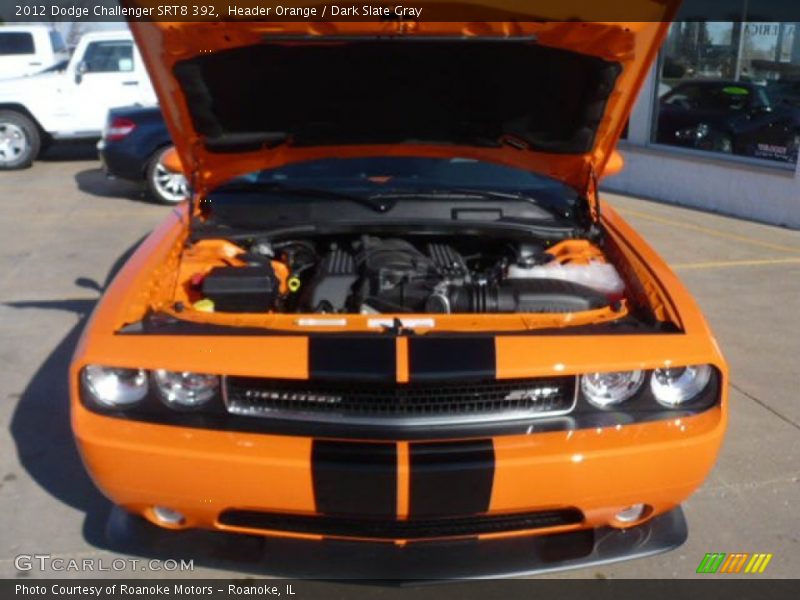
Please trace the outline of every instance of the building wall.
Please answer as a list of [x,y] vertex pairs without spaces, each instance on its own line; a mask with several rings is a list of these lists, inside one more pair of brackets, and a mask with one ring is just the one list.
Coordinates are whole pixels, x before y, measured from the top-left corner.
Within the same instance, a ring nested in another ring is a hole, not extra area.
[[625,168],[621,173],[603,181],[603,189],[645,197],[665,202],[689,206],[796,229],[800,229],[800,169],[795,165],[778,164],[750,158],[718,157],[709,153],[657,145],[650,143],[655,101],[656,68],[654,66],[643,88],[630,119],[627,140],[620,142],[619,149],[625,160]]

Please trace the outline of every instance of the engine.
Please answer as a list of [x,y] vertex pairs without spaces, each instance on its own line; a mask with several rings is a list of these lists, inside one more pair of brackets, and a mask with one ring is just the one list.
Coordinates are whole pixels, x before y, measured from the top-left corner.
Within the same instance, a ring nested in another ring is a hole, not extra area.
[[362,274],[356,287],[353,299],[357,304],[354,308],[362,313],[413,312],[450,312],[440,305],[439,298],[446,296],[448,287],[469,285],[472,277],[462,257],[448,245],[437,243],[426,243],[424,253],[406,240],[365,237],[360,242],[356,262]]
[[561,313],[587,311],[608,306],[622,295],[623,286],[618,274],[595,247],[584,241],[562,242],[583,245],[582,260],[574,261],[573,250],[558,249],[558,245],[548,249],[538,245],[439,239],[364,236],[312,242],[307,240],[256,244],[243,254],[245,265],[218,267],[207,274],[202,283],[203,297],[212,300],[218,312],[262,312],[266,310],[297,313],[350,313],[373,314],[398,313]]

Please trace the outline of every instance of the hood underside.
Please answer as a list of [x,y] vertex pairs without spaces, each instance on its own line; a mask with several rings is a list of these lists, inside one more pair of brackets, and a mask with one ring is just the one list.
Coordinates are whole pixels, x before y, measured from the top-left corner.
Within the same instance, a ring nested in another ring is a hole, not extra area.
[[[188,23],[132,22],[131,27],[144,57],[180,158],[201,194],[238,175],[301,161],[328,157],[389,156],[460,157],[489,161],[548,175],[586,192],[593,175],[601,173],[623,128],[633,102],[667,28],[668,22],[614,23],[582,22],[375,22],[242,22]],[[655,18],[670,19],[678,3],[672,0],[652,3]],[[131,5],[147,5],[148,0],[131,0]]]
[[590,151],[609,94],[621,69],[618,63],[542,46],[531,40],[404,40],[371,38],[366,40],[303,42],[271,42],[204,55],[178,63],[173,70],[188,101],[189,114],[195,130],[202,135],[207,150],[225,152],[256,149],[265,144],[291,143],[296,148],[337,145],[426,143],[497,147],[505,143],[542,152],[576,155]]

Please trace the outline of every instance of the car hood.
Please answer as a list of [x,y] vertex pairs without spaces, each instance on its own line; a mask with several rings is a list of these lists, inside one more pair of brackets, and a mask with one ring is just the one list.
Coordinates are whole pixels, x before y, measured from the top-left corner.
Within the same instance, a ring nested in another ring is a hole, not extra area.
[[[183,166],[200,194],[240,174],[323,157],[392,156],[463,157],[505,164],[554,177],[586,193],[606,166],[640,88],[680,0],[635,0],[642,22],[582,22],[583,1],[565,0],[564,14],[542,14],[542,7],[522,9],[509,0],[479,0],[470,5],[503,16],[487,21],[457,22],[358,20],[343,22],[133,22],[129,23],[148,69]],[[127,5],[150,6],[152,0],[127,0]]]

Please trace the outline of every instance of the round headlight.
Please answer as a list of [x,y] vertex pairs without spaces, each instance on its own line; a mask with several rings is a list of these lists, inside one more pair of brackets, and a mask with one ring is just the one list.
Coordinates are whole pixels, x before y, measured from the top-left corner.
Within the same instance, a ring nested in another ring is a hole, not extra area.
[[635,371],[599,372],[586,374],[581,377],[581,390],[589,402],[601,408],[605,408],[619,404],[632,397],[640,388],[644,379],[644,373],[640,370]]
[[184,371],[178,371],[156,370],[154,374],[154,379],[161,397],[167,405],[175,408],[188,409],[200,407],[210,400],[216,395],[219,385],[219,380],[218,376]]
[[86,388],[94,401],[98,404],[108,408],[123,408],[136,403],[144,399],[148,391],[147,373],[141,369],[118,368],[95,365],[87,365],[82,372],[82,378]]
[[711,367],[707,365],[696,365],[683,367],[660,369],[654,370],[651,379],[651,389],[655,398],[659,403],[671,407],[677,406],[693,399],[705,388],[711,378]]

